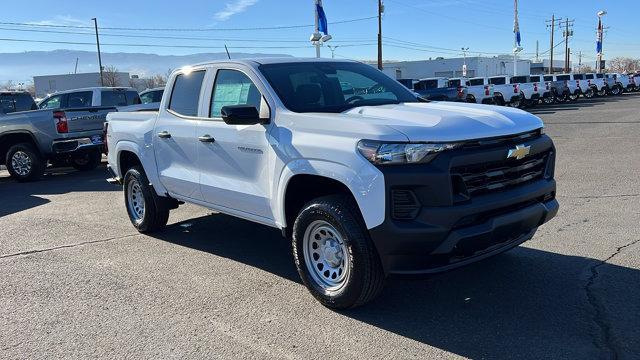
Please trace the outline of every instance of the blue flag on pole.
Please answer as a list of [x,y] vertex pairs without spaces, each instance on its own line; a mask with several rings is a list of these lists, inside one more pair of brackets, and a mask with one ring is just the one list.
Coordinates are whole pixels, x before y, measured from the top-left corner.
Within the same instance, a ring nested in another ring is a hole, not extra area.
[[516,39],[517,47],[521,47],[521,37],[519,27],[517,3],[517,0],[514,0],[514,31]]
[[603,30],[602,25],[600,17],[598,23],[598,24],[596,44],[596,50],[597,54],[601,54],[602,50],[602,46]]
[[321,1],[316,2],[316,9],[318,17],[318,30],[326,35],[328,34],[327,20]]

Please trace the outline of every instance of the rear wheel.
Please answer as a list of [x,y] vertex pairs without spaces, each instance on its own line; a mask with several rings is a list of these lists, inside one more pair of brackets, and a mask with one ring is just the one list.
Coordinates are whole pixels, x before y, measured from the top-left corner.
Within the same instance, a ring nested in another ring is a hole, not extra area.
[[98,151],[89,151],[78,156],[72,159],[71,163],[74,168],[81,171],[88,171],[93,170],[99,166],[101,162],[102,158],[102,154]]
[[361,219],[355,214],[359,213],[356,205],[346,197],[341,195],[333,195],[316,199],[306,204],[295,221],[293,228],[292,245],[295,264],[303,282],[314,297],[325,306],[335,309],[344,309],[356,307],[366,303],[375,298],[383,288],[385,275],[377,252]]
[[549,93],[544,96],[543,96],[542,100],[543,104],[548,105],[553,104],[554,102],[554,97],[552,93]]
[[607,95],[607,90],[604,86],[601,90],[597,91],[597,95],[599,96],[603,96]]
[[573,102],[573,101],[577,101],[579,97],[579,91],[576,90],[574,93],[569,93],[568,98],[569,100]]
[[168,200],[157,195],[141,167],[136,166],[128,170],[124,177],[124,194],[127,211],[131,222],[138,231],[142,233],[150,233],[162,229],[168,222],[170,208],[168,205]]
[[615,96],[621,95],[623,91],[622,92],[622,87],[619,85],[615,85],[611,90],[611,94]]
[[46,166],[46,161],[42,159],[33,145],[29,143],[22,143],[11,146],[7,154],[5,163],[8,171],[13,178],[20,182],[25,182],[38,180],[44,173]]
[[586,90],[586,91],[583,95],[585,98],[590,99],[594,97],[595,96],[595,92],[593,88],[590,88]]
[[504,106],[505,104],[504,98],[501,93],[495,93],[494,96],[494,101],[496,105],[500,106]]

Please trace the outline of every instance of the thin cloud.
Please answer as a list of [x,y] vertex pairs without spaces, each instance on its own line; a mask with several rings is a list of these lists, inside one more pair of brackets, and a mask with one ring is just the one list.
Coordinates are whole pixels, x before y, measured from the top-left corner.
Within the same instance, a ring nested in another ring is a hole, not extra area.
[[57,15],[51,19],[45,20],[35,21],[31,21],[27,24],[36,25],[70,25],[77,26],[90,25],[90,20],[83,20],[75,18],[69,15]]
[[259,0],[235,0],[234,2],[230,2],[225,5],[225,9],[215,13],[214,18],[219,21],[226,21],[232,16],[236,14],[244,12],[247,8],[257,3]]

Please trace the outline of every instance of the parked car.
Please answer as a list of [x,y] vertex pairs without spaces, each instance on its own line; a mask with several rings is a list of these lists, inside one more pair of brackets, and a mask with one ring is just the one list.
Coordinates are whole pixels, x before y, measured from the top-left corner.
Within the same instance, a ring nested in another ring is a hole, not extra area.
[[552,90],[550,82],[545,80],[545,76],[540,74],[536,75],[530,75],[530,81],[538,84],[539,93],[540,101],[545,104],[552,104],[555,100],[554,94]]
[[622,95],[626,91],[633,91],[633,85],[630,80],[629,76],[625,74],[615,73],[606,74],[607,78],[611,80],[609,84],[610,84],[610,90],[612,95]]
[[[423,274],[453,269],[513,248],[532,237],[538,227],[556,215],[558,207],[554,177],[555,150],[552,140],[542,132],[542,120],[525,111],[465,103],[423,102],[408,89],[371,66],[356,62],[318,59],[272,58],[257,60],[228,60],[199,64],[172,72],[158,112],[114,113],[108,114],[109,182],[123,184],[125,208],[134,227],[145,234],[164,228],[171,209],[179,206],[181,200],[279,229],[291,240],[295,265],[307,289],[326,307],[341,309],[361,305],[377,297],[388,274]],[[351,82],[357,87],[379,89],[367,96],[347,94],[340,82]]]
[[447,78],[441,77],[436,77],[434,78],[427,78],[418,80],[414,85],[414,92],[426,99],[436,101],[466,101],[466,89],[462,86],[451,86]]
[[11,176],[18,181],[31,181],[39,179],[43,174],[48,163],[55,165],[70,165],[79,170],[91,170],[97,167],[101,161],[101,151],[103,143],[102,130],[104,121],[108,112],[116,110],[111,107],[93,107],[84,109],[47,109],[17,112],[0,116],[0,165],[5,165]]
[[521,75],[519,76],[514,76],[510,77],[509,82],[512,84],[517,84],[522,95],[522,99],[524,102],[523,106],[534,106],[538,103],[540,98],[539,89],[539,83],[531,81],[529,75]]
[[23,111],[33,110],[37,109],[35,102],[32,97],[28,92],[22,91],[0,91],[0,115]]
[[520,107],[524,105],[523,99],[523,95],[518,84],[510,84],[510,76],[496,76],[492,77],[489,77],[487,81],[493,85],[497,105],[509,105],[515,107]]
[[484,78],[476,78],[472,79],[462,78],[450,78],[449,80],[450,86],[465,86],[467,95],[466,96],[467,102],[475,103],[488,104],[494,104],[494,95],[493,86],[490,84],[484,84]]
[[588,82],[588,86],[594,90],[595,95],[602,96],[606,95],[608,91],[608,87],[603,74],[587,73],[583,75]]
[[161,101],[163,92],[164,92],[164,87],[160,87],[158,88],[148,89],[141,92],[139,96],[142,104],[154,103],[158,103]]
[[54,109],[67,108],[80,109],[94,107],[113,107],[133,105],[141,103],[138,93],[135,89],[123,87],[93,87],[91,88],[86,88],[63,91],[52,94],[41,101],[37,106],[41,109]]

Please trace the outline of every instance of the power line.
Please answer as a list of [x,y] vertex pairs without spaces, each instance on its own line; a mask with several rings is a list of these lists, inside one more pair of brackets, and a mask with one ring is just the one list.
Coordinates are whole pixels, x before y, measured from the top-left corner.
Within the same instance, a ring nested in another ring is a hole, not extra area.
[[[308,40],[269,39],[243,38],[220,38],[200,37],[178,36],[150,35],[122,34],[106,33],[101,32],[99,36],[116,37],[138,38],[159,39],[189,40],[206,41],[227,41],[250,42],[260,42],[283,43],[308,43]],[[0,27],[0,30],[26,32],[59,34],[84,35],[94,36],[94,33],[89,32],[50,30],[30,29],[14,28]],[[335,40],[332,42],[343,42],[366,41],[373,41],[373,39],[345,39],[343,40]]]
[[[123,27],[101,27],[100,30],[113,30],[136,31],[157,31],[180,32],[196,32],[219,31],[245,31],[272,30],[291,29],[312,27],[315,25],[309,24],[299,24],[297,25],[287,25],[264,27],[253,27],[231,28],[145,28]],[[92,26],[74,25],[37,24],[31,23],[7,22],[0,22],[1,25],[27,26],[32,27],[61,28],[92,29]],[[356,22],[374,19],[377,19],[377,15],[373,16],[365,17],[329,22],[329,24],[340,24]]]

